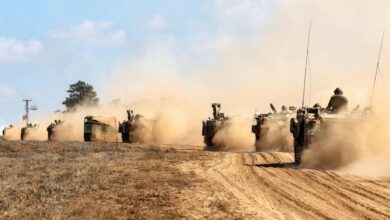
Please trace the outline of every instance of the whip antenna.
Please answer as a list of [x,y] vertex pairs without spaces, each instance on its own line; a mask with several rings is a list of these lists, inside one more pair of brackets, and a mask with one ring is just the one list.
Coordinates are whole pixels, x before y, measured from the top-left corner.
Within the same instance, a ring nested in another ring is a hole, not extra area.
[[385,30],[383,30],[383,31],[380,47],[377,63],[376,68],[375,74],[374,81],[371,93],[370,104],[370,106],[372,106],[374,94],[376,83],[377,76],[379,68],[381,55],[383,43],[385,32]]
[[306,57],[305,66],[304,79],[303,94],[302,103],[302,107],[304,107],[305,97],[306,83],[307,67],[308,63],[309,47],[310,38],[311,28],[311,21],[310,19],[309,28],[308,37],[307,46]]

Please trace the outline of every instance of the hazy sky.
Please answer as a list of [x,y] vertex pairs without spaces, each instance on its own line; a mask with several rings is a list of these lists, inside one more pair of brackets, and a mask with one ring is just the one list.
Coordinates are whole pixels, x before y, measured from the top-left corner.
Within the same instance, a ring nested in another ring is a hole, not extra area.
[[[315,24],[313,40],[313,67],[324,72],[328,71],[324,66],[338,65],[341,59],[360,52],[361,47],[369,50],[366,57],[356,57],[357,62],[370,58],[366,66],[357,68],[372,72],[382,29],[389,24],[389,6],[388,1],[344,1],[307,1],[287,0],[283,1],[251,0],[169,0],[159,1],[147,0],[143,1],[129,0],[44,0],[40,1],[16,0],[2,0],[0,6],[0,126],[20,120],[24,112],[22,99],[30,97],[39,109],[33,116],[48,114],[58,109],[63,109],[61,102],[65,99],[68,85],[79,80],[83,80],[95,86],[99,96],[106,102],[115,97],[103,94],[107,81],[112,79],[112,74],[140,57],[153,45],[165,45],[174,56],[179,69],[188,69],[188,71],[180,71],[179,75],[194,74],[192,66],[206,66],[218,59],[220,53],[214,52],[228,45],[244,45],[245,51],[239,50],[249,56],[252,52],[245,53],[253,39],[259,39],[253,47],[256,51],[264,49],[262,54],[247,62],[260,63],[264,60],[279,68],[275,73],[276,79],[283,79],[282,74],[289,69],[299,70],[301,75],[304,65],[304,56],[308,22],[311,18]],[[334,74],[350,69],[347,64],[345,69],[335,69]],[[321,40],[330,33],[328,44]],[[160,59],[167,53],[157,53],[156,59]],[[347,82],[353,75],[348,75],[340,82]],[[129,85],[118,84],[120,90]],[[297,59],[296,64],[290,66],[291,61]],[[271,69],[264,63],[264,71]],[[339,52],[339,48],[348,50]],[[288,78],[284,86],[290,83]],[[356,37],[362,33],[362,38]],[[319,50],[323,46],[326,50]]]
[[134,56],[141,50],[147,38],[162,35],[170,35],[177,37],[190,34],[196,29],[213,29],[213,20],[209,6],[210,2],[169,0],[165,1],[93,0],[73,0],[69,1],[51,0],[41,1],[3,0],[0,5],[0,98],[0,123],[10,123],[19,119],[23,113],[23,98],[33,98],[33,104],[38,106],[40,112],[49,113],[62,108],[61,103],[65,98],[68,85],[78,80],[84,80],[93,85],[98,89],[112,69]]

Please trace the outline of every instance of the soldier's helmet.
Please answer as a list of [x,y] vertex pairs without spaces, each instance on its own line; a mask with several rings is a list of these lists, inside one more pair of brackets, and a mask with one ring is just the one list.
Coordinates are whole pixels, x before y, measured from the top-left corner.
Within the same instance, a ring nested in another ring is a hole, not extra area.
[[318,103],[317,103],[312,107],[315,108],[321,108],[321,105]]
[[343,95],[343,92],[339,87],[335,89],[334,92],[335,95]]
[[287,107],[283,105],[281,108],[282,111],[287,111]]

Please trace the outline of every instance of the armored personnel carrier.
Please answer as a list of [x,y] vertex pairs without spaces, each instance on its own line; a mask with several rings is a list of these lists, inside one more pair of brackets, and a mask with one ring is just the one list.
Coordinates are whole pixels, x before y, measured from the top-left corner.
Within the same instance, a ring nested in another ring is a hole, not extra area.
[[36,124],[28,123],[26,126],[21,129],[21,140],[25,140],[28,135],[33,129],[37,129],[38,127],[38,125]]
[[99,116],[86,116],[84,120],[84,140],[87,141],[107,141],[112,142],[116,141],[118,132],[117,131],[117,122],[115,117],[109,116],[103,116],[97,115]]
[[[296,165],[301,163],[301,157],[304,150],[310,148],[313,143],[318,143],[325,142],[334,135],[337,127],[341,128],[349,134],[353,133],[357,129],[359,129],[358,125],[362,124],[368,116],[370,109],[366,107],[363,111],[356,108],[351,111],[340,112],[336,113],[328,111],[319,106],[311,108],[301,108],[297,110],[296,117],[291,119],[290,124],[290,131],[293,135],[294,139],[294,157]],[[343,138],[348,139],[348,137],[340,137]],[[337,135],[341,135],[338,132]]]
[[137,142],[136,138],[134,134],[135,131],[139,125],[140,119],[144,118],[143,117],[142,115],[138,114],[134,114],[133,110],[127,110],[127,121],[123,121],[122,123],[119,123],[119,133],[121,133],[122,141],[132,143]]
[[59,132],[55,129],[59,127],[58,126],[63,124],[65,122],[61,120],[55,120],[53,124],[52,122],[47,128],[48,136],[48,140],[51,141],[55,140],[56,134],[56,132]]
[[256,123],[252,126],[252,131],[255,135],[256,145],[256,151],[260,151],[268,148],[277,149],[283,151],[287,151],[288,146],[284,145],[290,145],[290,143],[286,143],[286,136],[289,134],[283,134],[284,131],[288,131],[285,133],[288,133],[290,120],[293,116],[297,108],[290,106],[288,110],[285,106],[282,106],[281,110],[279,113],[271,102],[270,106],[273,112],[262,114],[255,114],[254,118]]
[[225,114],[220,112],[221,106],[219,103],[214,103],[212,104],[213,114],[213,118],[209,118],[208,120],[204,120],[202,123],[202,136],[204,136],[204,143],[205,143],[207,147],[211,148],[213,147],[213,143],[212,141],[214,137],[218,130],[222,128],[226,120],[230,119],[224,115]]

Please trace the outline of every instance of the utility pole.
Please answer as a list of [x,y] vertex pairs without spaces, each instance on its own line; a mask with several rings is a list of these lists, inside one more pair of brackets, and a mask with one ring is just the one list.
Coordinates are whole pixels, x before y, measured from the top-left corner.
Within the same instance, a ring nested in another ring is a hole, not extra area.
[[24,99],[23,102],[25,102],[25,110],[26,114],[23,116],[23,120],[27,121],[26,122],[26,125],[30,124],[29,123],[29,111],[33,111],[37,110],[37,107],[35,106],[31,106],[30,108],[29,103],[30,102],[33,100],[29,99]]

